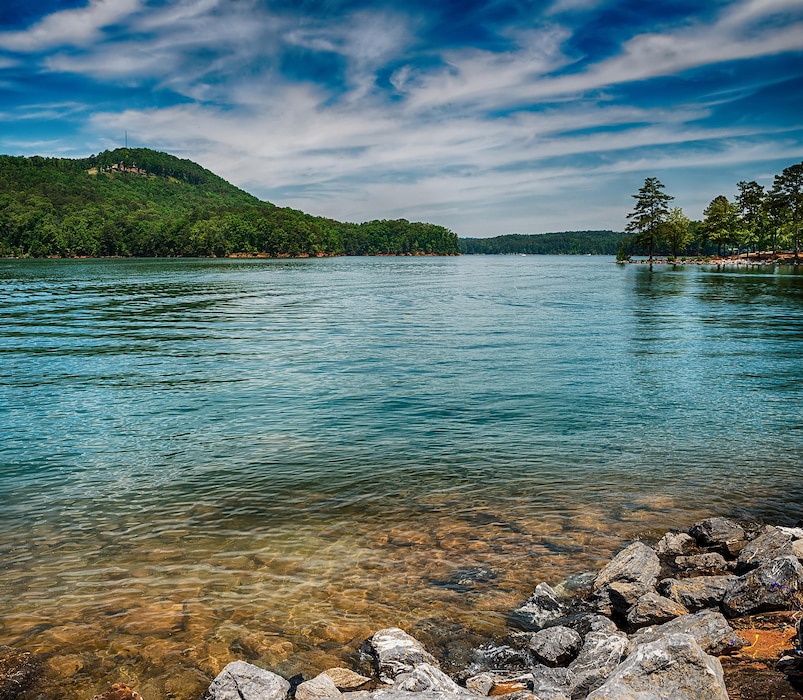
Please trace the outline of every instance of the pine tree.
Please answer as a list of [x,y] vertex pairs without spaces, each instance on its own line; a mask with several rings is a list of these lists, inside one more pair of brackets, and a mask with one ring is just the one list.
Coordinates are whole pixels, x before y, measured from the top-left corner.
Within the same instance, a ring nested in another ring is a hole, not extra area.
[[638,245],[649,249],[649,261],[652,262],[654,250],[659,239],[662,226],[669,216],[668,203],[674,198],[661,191],[665,187],[657,178],[647,177],[643,186],[636,195],[631,195],[637,200],[633,211],[626,216],[631,221],[626,225],[625,230],[633,233],[633,241]]

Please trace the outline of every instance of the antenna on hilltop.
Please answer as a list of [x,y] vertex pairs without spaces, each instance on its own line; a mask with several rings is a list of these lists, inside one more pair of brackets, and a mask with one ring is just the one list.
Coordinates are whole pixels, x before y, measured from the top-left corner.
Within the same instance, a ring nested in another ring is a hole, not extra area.
[[126,129],[125,131],[125,146],[126,150],[128,148],[127,131]]

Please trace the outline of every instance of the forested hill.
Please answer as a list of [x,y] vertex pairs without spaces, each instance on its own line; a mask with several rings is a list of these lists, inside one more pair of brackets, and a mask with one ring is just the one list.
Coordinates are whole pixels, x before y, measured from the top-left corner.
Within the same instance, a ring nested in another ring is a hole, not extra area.
[[407,254],[458,254],[458,236],[444,227],[403,220],[344,223],[263,202],[193,162],[148,149],[117,149],[83,159],[0,156],[0,256],[219,256],[238,254],[280,256]]
[[460,238],[460,252],[467,254],[596,254],[615,255],[622,242],[623,233],[608,230],[598,231],[574,231],[527,235],[523,234],[513,234],[481,239],[471,238]]

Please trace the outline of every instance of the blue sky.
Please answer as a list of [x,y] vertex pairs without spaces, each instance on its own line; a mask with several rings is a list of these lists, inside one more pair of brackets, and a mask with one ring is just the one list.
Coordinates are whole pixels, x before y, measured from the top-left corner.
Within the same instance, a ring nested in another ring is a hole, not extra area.
[[755,179],[766,185],[785,167],[803,160],[803,1],[526,0],[365,2],[354,0],[5,0],[0,8],[0,153],[78,157],[123,145],[127,129],[129,144],[166,151],[198,162],[260,198],[313,213],[349,221],[401,217],[443,224],[465,237],[623,226],[634,194],[647,176],[658,177],[689,217],[697,218],[716,195],[734,196],[737,181]]

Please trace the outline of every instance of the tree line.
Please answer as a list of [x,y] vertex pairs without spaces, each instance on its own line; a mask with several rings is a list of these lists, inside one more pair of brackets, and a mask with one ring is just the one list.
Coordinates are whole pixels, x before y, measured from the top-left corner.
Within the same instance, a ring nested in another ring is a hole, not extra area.
[[724,195],[717,195],[703,211],[703,221],[691,221],[680,207],[669,207],[673,197],[664,192],[664,185],[655,177],[646,177],[644,185],[633,197],[636,201],[633,211],[627,214],[628,222],[624,230],[632,235],[623,241],[616,256],[621,260],[628,259],[632,254],[646,253],[651,261],[654,255],[663,253],[673,257],[716,250],[717,256],[738,254],[755,255],[762,254],[777,255],[780,250],[793,250],[795,258],[799,257],[801,219],[803,215],[803,162],[786,168],[774,178],[773,187],[768,190],[754,180],[737,182],[737,193],[731,201]]
[[600,230],[596,231],[576,231],[539,234],[511,234],[482,239],[472,238],[460,238],[460,252],[466,254],[538,254],[569,255],[586,254],[615,255],[622,242],[622,233],[610,230]]
[[268,255],[276,257],[338,255],[453,255],[459,252],[457,234],[441,226],[404,220],[378,220],[362,223],[341,222],[261,201],[195,163],[149,149],[116,149],[81,159],[0,156],[0,255],[17,257],[188,256]]

